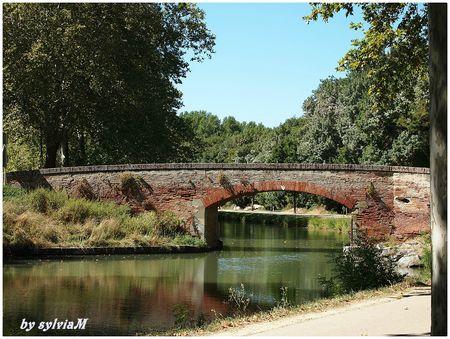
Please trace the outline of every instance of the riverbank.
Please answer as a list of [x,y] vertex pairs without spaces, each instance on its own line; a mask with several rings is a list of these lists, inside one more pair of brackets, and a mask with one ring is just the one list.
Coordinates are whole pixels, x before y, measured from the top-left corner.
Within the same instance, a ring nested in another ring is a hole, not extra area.
[[[206,335],[232,335],[243,336],[257,333],[257,327],[264,330],[273,329],[280,325],[283,325],[297,319],[303,319],[320,318],[320,315],[329,314],[336,314],[344,311],[349,308],[356,308],[364,304],[369,305],[390,299],[401,298],[411,292],[417,286],[409,280],[395,285],[374,290],[361,291],[356,293],[337,296],[332,298],[321,299],[311,302],[296,306],[286,307],[276,307],[266,312],[262,311],[254,314],[225,317],[218,317],[210,323],[201,326],[185,329],[175,329],[160,333],[149,333],[149,335],[201,336]],[[298,335],[301,333],[297,332],[289,335]],[[337,335],[332,332],[327,335]]]
[[84,254],[88,253],[101,254],[108,252],[132,253],[141,252],[166,253],[191,248],[200,248],[206,251],[206,243],[202,240],[189,234],[182,222],[170,213],[164,213],[146,212],[135,215],[127,205],[118,205],[112,202],[96,201],[80,198],[69,197],[65,192],[40,189],[30,191],[8,186],[3,186],[3,250],[5,255],[47,255]]

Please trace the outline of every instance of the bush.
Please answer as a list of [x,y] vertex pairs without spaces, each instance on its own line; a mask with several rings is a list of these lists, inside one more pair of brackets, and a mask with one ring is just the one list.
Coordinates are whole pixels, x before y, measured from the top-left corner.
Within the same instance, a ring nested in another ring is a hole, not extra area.
[[133,174],[127,172],[120,174],[120,188],[123,193],[127,194],[131,194],[133,195],[140,191],[140,185],[138,181]]
[[127,217],[131,214],[131,210],[128,206],[120,205],[110,202],[100,202],[90,201],[83,199],[71,199],[60,209],[59,214],[60,219],[66,222],[84,222],[88,219],[94,219],[99,221],[105,218],[116,217],[114,218],[123,219]]
[[349,293],[369,289],[373,289],[394,284],[400,282],[403,278],[396,270],[395,259],[382,254],[382,249],[378,247],[375,241],[362,232],[357,232],[353,245],[334,258],[335,267],[334,268],[334,276],[329,279],[322,277],[318,278],[327,294],[334,294]]
[[113,244],[118,242],[125,237],[125,233],[123,229],[118,221],[114,219],[108,219],[103,221],[94,227],[88,240],[88,244],[94,246],[104,246]]
[[166,236],[173,237],[177,235],[187,234],[182,222],[171,212],[162,212],[157,215],[157,219],[155,223],[155,234],[159,236]]
[[30,206],[30,208],[37,212],[46,213],[57,210],[63,206],[69,198],[67,194],[63,191],[57,191],[40,188],[28,193],[25,198],[26,204]]
[[73,194],[74,197],[79,198],[83,198],[89,200],[93,200],[96,198],[92,188],[88,181],[86,179],[82,179],[82,180],[77,182],[74,187]]
[[149,236],[154,234],[155,226],[157,222],[157,216],[155,212],[145,212],[141,214],[127,219],[123,221],[123,226],[128,232],[137,234],[142,235],[147,235]]
[[11,185],[4,185],[3,188],[3,196],[4,200],[8,200],[17,198],[21,198],[26,195],[27,191],[24,189],[23,188]]
[[199,238],[191,235],[186,234],[186,235],[176,235],[171,243],[175,245],[184,246],[194,246],[203,248],[207,246],[205,240]]

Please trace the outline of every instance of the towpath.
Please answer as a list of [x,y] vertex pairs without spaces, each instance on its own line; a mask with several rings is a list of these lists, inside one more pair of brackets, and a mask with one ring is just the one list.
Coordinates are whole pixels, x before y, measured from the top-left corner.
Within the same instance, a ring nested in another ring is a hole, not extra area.
[[431,292],[429,287],[416,287],[402,294],[356,302],[346,306],[324,312],[292,316],[275,321],[258,323],[228,331],[222,332],[218,335],[237,336],[259,335],[268,336],[383,336],[387,335],[402,336],[418,335],[420,336],[429,335],[431,320]]

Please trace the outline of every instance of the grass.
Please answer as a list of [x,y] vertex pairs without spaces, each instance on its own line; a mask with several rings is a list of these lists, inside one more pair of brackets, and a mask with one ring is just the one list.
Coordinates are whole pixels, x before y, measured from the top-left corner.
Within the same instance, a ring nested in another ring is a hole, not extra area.
[[157,331],[145,335],[186,336],[213,335],[218,333],[224,331],[255,323],[277,320],[289,316],[294,316],[316,312],[320,312],[348,305],[350,303],[375,298],[385,297],[394,294],[398,294],[407,290],[414,285],[410,282],[406,281],[395,285],[372,290],[359,291],[359,292],[341,295],[330,298],[325,298],[299,305],[283,307],[278,306],[268,311],[262,311],[251,314],[241,314],[237,313],[232,316],[218,316],[210,322],[197,326],[186,328],[170,329],[163,332]]
[[131,247],[185,245],[201,247],[207,246],[204,241],[188,234],[182,222],[169,212],[158,213],[154,212],[146,212],[134,216],[129,206],[102,201],[93,201],[82,198],[71,198],[63,191],[53,191],[45,189],[38,189],[29,191],[9,186],[3,186],[4,201],[3,208],[3,244],[5,249],[19,249],[67,247]]
[[328,218],[310,217],[308,220],[308,228],[315,229],[334,231],[342,232],[346,232],[350,231],[351,223],[351,218]]

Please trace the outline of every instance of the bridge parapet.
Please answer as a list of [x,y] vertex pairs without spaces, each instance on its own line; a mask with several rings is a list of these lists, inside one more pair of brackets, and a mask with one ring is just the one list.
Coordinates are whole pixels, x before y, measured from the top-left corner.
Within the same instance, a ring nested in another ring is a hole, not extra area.
[[[43,175],[66,174],[102,172],[137,171],[150,170],[154,171],[161,170],[265,170],[306,171],[310,170],[327,171],[359,171],[382,172],[410,173],[425,174],[429,174],[429,168],[419,167],[394,166],[382,165],[346,164],[329,164],[307,163],[152,163],[148,164],[131,164],[109,165],[100,165],[69,167],[47,168],[36,170]],[[12,177],[20,173],[24,174],[31,171],[18,171],[7,173],[7,177]]]

